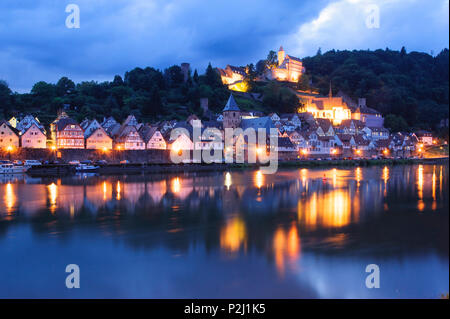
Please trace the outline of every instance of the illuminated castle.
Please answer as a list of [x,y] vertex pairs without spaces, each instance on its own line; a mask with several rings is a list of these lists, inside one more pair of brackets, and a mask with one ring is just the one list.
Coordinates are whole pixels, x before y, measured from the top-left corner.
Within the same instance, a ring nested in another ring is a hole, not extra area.
[[247,75],[245,68],[227,65],[225,69],[217,68],[218,73],[221,77],[222,83],[228,86],[228,89],[236,91],[245,92],[247,91],[247,85],[244,80]]
[[304,68],[300,59],[286,54],[283,48],[284,47],[280,47],[278,54],[278,66],[269,70],[267,76],[270,79],[275,79],[279,81],[298,82],[299,78],[305,72]]

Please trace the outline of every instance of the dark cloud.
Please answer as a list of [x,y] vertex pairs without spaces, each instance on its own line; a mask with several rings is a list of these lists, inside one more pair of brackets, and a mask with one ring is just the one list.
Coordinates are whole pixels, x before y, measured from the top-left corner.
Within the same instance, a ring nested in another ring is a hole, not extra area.
[[[381,47],[400,48],[403,44],[408,48],[425,51],[438,50],[448,46],[448,0],[418,1],[394,1],[322,0],[316,1],[230,0],[226,1],[216,0],[73,0],[69,1],[47,0],[1,0],[0,5],[0,78],[6,80],[14,90],[28,91],[35,82],[42,80],[54,82],[62,76],[68,76],[76,81],[87,80],[110,80],[114,76],[137,66],[152,66],[160,69],[183,62],[189,62],[202,73],[208,62],[222,67],[227,63],[241,65],[263,59],[270,49],[276,49],[282,44],[290,54],[302,56],[314,54],[319,46],[323,49],[337,48],[362,49]],[[364,7],[371,3],[378,3],[381,9],[381,27],[377,30],[364,29]],[[79,4],[81,16],[81,29],[68,29],[65,25],[67,14],[64,9],[68,3]]]

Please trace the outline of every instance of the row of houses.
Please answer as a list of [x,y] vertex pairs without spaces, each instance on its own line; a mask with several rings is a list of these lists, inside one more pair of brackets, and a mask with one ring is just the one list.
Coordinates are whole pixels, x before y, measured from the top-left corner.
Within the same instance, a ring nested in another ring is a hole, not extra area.
[[153,127],[148,124],[138,123],[135,117],[131,115],[121,124],[117,123],[113,117],[107,118],[101,123],[94,119],[92,120],[86,119],[80,123],[69,117],[65,112],[61,112],[55,120],[50,125],[50,131],[49,138],[47,138],[47,133],[44,127],[37,118],[27,114],[20,122],[13,119],[9,121],[0,121],[0,148],[8,149],[17,148],[45,148],[50,147],[60,149],[97,149],[106,151],[111,149],[126,150],[159,149],[167,149],[166,141],[157,127]]
[[[180,150],[207,149],[224,150],[224,128],[239,128],[243,130],[242,136],[236,136],[234,143],[241,143],[245,145],[248,141],[245,132],[250,128],[255,130],[262,129],[267,133],[272,129],[277,132],[276,150],[290,158],[344,156],[363,156],[387,151],[406,156],[415,151],[418,144],[432,144],[431,134],[427,132],[390,134],[389,130],[381,126],[369,126],[370,122],[358,119],[344,119],[337,123],[332,119],[316,117],[310,112],[283,114],[272,113],[267,115],[257,111],[250,112],[241,110],[231,94],[222,112],[216,115],[215,119],[203,122],[195,115],[191,115],[184,121],[164,121],[156,123],[140,123],[134,115],[129,115],[123,123],[119,123],[112,117],[105,118],[100,122],[94,119],[86,119],[78,123],[64,112],[60,112],[57,117],[50,125],[49,135],[37,118],[27,114],[20,122],[15,119],[0,122],[0,147],[5,148],[45,148],[49,146],[59,149],[96,149],[106,151],[114,149],[119,150],[169,149]],[[193,131],[194,123],[199,125],[202,135],[199,141],[193,141]],[[213,128],[220,134],[219,139],[203,134],[207,128]],[[182,129],[182,133],[174,137],[171,136],[171,130]]]

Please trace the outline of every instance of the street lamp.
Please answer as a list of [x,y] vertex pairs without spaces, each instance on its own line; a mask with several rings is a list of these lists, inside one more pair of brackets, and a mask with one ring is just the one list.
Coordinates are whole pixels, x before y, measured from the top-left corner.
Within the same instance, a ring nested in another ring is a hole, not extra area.
[[49,148],[52,150],[53,154],[53,161],[56,161],[56,155],[57,147],[54,145],[53,145]]
[[304,159],[305,157],[306,159],[306,157],[308,154],[308,150],[306,148],[302,148],[300,151],[300,152]]
[[8,147],[7,145],[6,151],[7,149],[9,161],[11,161],[11,153],[13,149],[13,148],[10,144]]

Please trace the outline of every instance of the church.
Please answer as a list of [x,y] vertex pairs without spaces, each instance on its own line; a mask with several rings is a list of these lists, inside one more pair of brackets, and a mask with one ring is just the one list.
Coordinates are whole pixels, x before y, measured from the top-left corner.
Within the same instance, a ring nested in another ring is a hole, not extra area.
[[305,105],[305,111],[310,113],[315,117],[313,118],[327,119],[333,122],[333,125],[339,125],[343,120],[352,119],[352,112],[342,97],[336,97],[332,95],[331,84],[329,93],[327,97],[312,96],[308,97],[306,96],[302,96],[302,100],[306,102]]

